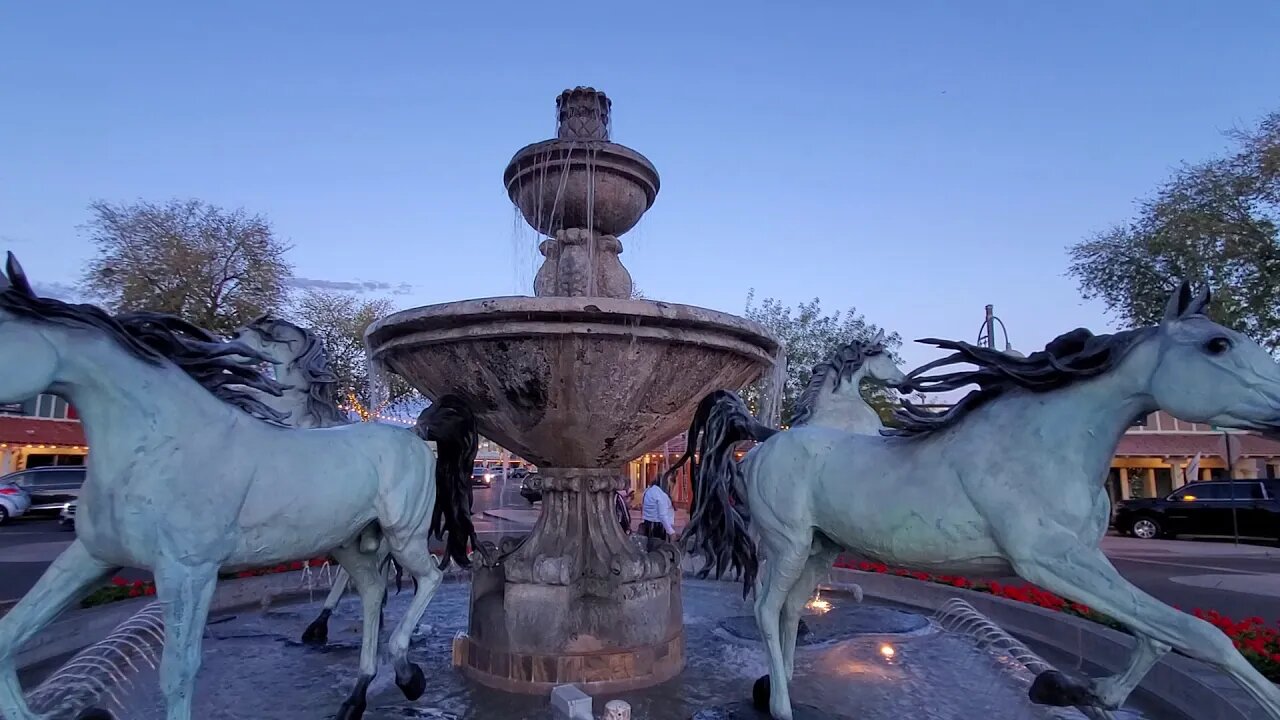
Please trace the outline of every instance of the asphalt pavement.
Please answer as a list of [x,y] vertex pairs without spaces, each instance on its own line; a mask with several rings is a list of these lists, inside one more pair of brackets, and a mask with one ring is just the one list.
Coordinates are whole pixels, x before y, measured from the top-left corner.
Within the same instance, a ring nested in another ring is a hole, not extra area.
[[[1159,599],[1188,611],[1198,608],[1213,609],[1237,619],[1259,615],[1270,622],[1280,620],[1280,548],[1248,545],[1235,546],[1229,542],[1140,540],[1108,536],[1102,546],[1119,571],[1134,584]],[[71,542],[74,532],[60,527],[55,519],[20,518],[0,528],[0,606],[20,597],[31,587],[50,562]],[[536,518],[537,510],[519,495],[519,482],[511,479],[491,487],[474,489],[473,517],[481,539],[495,542],[503,536],[528,532]],[[149,577],[144,571],[124,571],[124,577],[142,579]]]

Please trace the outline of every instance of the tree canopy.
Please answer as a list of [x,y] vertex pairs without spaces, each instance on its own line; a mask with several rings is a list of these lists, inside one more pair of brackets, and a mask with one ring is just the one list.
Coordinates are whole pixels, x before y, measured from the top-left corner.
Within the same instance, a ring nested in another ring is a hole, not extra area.
[[84,228],[98,252],[82,277],[82,289],[116,313],[141,310],[170,313],[216,332],[227,334],[264,313],[281,309],[288,299],[287,281],[293,269],[284,257],[289,247],[275,236],[268,221],[262,215],[251,215],[242,209],[228,210],[193,199],[153,203],[114,204],[99,200],[89,205],[92,216]]
[[[787,366],[781,402],[781,421],[786,422],[794,413],[795,405],[810,377],[813,367],[824,360],[840,346],[855,339],[868,340],[881,330],[852,308],[827,314],[822,310],[819,298],[800,304],[793,309],[772,298],[767,298],[755,305],[754,289],[748,295],[745,317],[762,325],[784,343],[787,356]],[[865,398],[886,420],[896,402],[894,391],[865,383],[862,389]],[[752,411],[758,411],[764,394],[766,381],[762,379],[749,386],[741,393]],[[885,344],[897,362],[896,349],[902,345],[898,333],[886,331]]]
[[341,397],[345,404],[350,403],[352,395],[368,412],[376,413],[386,408],[398,408],[421,400],[420,395],[399,376],[389,373],[384,379],[387,384],[387,394],[384,407],[367,408],[370,398],[370,380],[363,337],[366,329],[375,321],[395,310],[391,301],[385,298],[368,299],[342,292],[308,288],[297,297],[288,314],[293,322],[316,333],[324,343],[333,371],[338,378]]
[[1123,324],[1135,326],[1159,323],[1167,297],[1182,279],[1208,284],[1214,293],[1210,313],[1218,321],[1245,333],[1275,353],[1280,349],[1280,160],[1280,112],[1270,114],[1255,127],[1228,133],[1235,146],[1227,156],[1183,166],[1142,203],[1136,217],[1070,247],[1070,274],[1077,279],[1084,297],[1100,299]]

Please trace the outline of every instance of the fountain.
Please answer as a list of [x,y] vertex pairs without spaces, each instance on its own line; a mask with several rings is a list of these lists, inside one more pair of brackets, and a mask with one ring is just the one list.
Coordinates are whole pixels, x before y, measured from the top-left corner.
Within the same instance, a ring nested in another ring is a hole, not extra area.
[[655,201],[660,182],[654,166],[638,152],[609,141],[611,103],[601,91],[578,87],[558,96],[558,136],[517,151],[503,175],[507,192],[527,222],[546,238],[539,245],[544,261],[534,280],[535,297],[497,297],[427,306],[394,314],[373,325],[365,336],[373,358],[432,398],[455,392],[473,402],[482,434],[539,466],[544,509],[528,537],[503,541],[501,563],[473,572],[468,633],[455,641],[453,662],[480,684],[513,692],[544,693],[560,683],[576,683],[590,692],[615,692],[662,683],[685,667],[679,552],[670,543],[648,552],[630,542],[613,519],[612,492],[626,486],[623,464],[683,429],[700,397],[714,389],[742,387],[771,365],[779,344],[762,327],[738,317],[701,308],[631,298],[633,281],[617,256],[623,249],[618,237],[632,228]]

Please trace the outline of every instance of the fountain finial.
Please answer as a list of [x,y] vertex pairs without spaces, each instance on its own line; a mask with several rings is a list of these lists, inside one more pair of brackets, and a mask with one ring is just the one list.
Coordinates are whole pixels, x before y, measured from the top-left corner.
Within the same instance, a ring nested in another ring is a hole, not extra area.
[[579,86],[563,91],[557,98],[557,138],[562,139],[595,140],[608,141],[610,137],[610,120],[611,102],[605,94],[590,87]]

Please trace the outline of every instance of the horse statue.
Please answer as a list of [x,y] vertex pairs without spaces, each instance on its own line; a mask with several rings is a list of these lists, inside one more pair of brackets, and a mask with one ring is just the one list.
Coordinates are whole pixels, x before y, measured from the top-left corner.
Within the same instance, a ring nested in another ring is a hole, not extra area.
[[[941,573],[1003,575],[1011,572],[1044,589],[1093,608],[1124,624],[1137,639],[1126,669],[1114,676],[1082,681],[1051,670],[1036,677],[1031,698],[1044,704],[1118,708],[1151,668],[1172,646],[1231,675],[1261,706],[1269,719],[1280,720],[1280,689],[1257,671],[1216,627],[1165,605],[1128,582],[1098,547],[1109,525],[1110,500],[1103,482],[1122,434],[1139,418],[1161,409],[1185,421],[1272,433],[1280,431],[1280,364],[1254,341],[1207,318],[1208,290],[1194,296],[1185,282],[1172,294],[1161,324],[1102,336],[1078,328],[1055,339],[1043,350],[1025,358],[956,341],[923,340],[953,353],[908,374],[907,389],[940,392],[978,386],[945,412],[931,413],[905,402],[898,418],[902,426],[877,437],[814,426],[780,432],[757,423],[737,396],[720,390],[705,420],[698,483],[704,508],[685,531],[686,542],[703,547],[708,565],[740,572],[746,585],[756,584],[755,614],[768,653],[769,675],[758,680],[752,695],[778,720],[793,718],[788,683],[793,673],[797,620],[817,575],[840,549],[894,566]],[[757,553],[735,498],[742,498],[767,560],[757,579]],[[744,439],[760,442],[738,463],[732,462],[733,446]],[[977,367],[928,374],[963,362]]]
[[[277,381],[283,384],[282,392],[277,396],[261,393],[262,402],[285,415],[290,426],[301,428],[334,427],[351,423],[337,404],[337,376],[333,373],[323,341],[314,332],[266,313],[237,331],[231,341],[241,343],[268,359]],[[346,571],[340,567],[318,617],[303,631],[302,643],[321,647],[327,643],[329,618],[346,591],[350,578]],[[367,532],[361,539],[363,551],[377,553],[380,568],[394,563],[387,546],[380,542],[375,532]]]
[[[788,423],[789,427],[827,427],[860,434],[877,434],[885,427],[880,417],[860,393],[864,381],[888,387],[898,387],[907,379],[885,346],[885,334],[882,330],[867,340],[855,339],[838,347],[823,361],[814,366]],[[736,395],[721,391],[709,394],[699,403],[687,434],[685,453],[664,473],[663,484],[669,487],[676,471],[687,462],[691,465],[691,477],[694,483],[690,516],[697,516],[702,505],[698,501],[702,493],[696,484],[700,476],[698,450],[705,442],[717,447],[724,439],[706,439],[707,419],[717,405],[724,402],[741,402]],[[714,518],[704,514],[695,525],[702,527],[730,522],[731,518]],[[705,513],[714,514],[722,505],[706,505]],[[709,546],[702,549],[708,557],[713,548]],[[704,568],[703,577],[708,574],[710,568]],[[709,537],[705,534],[700,537],[705,542]],[[827,564],[835,561],[832,554]]]
[[[242,344],[223,341],[179,319],[147,313],[112,316],[98,307],[39,297],[11,253],[0,287],[0,402],[13,402],[52,390],[76,406],[92,449],[78,511],[76,540],[53,561],[32,589],[0,621],[0,715],[9,720],[37,720],[23,697],[15,666],[16,651],[56,617],[123,566],[151,569],[164,614],[165,638],[159,675],[169,720],[190,720],[203,634],[219,571],[245,569],[332,553],[354,581],[363,605],[362,646],[355,686],[337,711],[337,720],[358,720],[365,713],[367,689],[377,673],[381,602],[387,587],[374,554],[359,551],[358,537],[373,525],[417,586],[409,608],[387,640],[397,686],[410,700],[420,697],[426,686],[423,670],[407,658],[411,637],[444,575],[427,548],[433,522],[448,531],[447,554],[465,566],[470,508],[465,502],[467,474],[438,474],[436,457],[419,437],[404,429],[370,422],[310,430],[286,427],[281,413],[264,405],[248,388],[277,395],[281,387],[263,375],[257,364],[268,360]],[[440,464],[457,471],[461,466],[448,453],[475,437],[474,417],[451,408],[437,416],[438,432],[460,435],[459,442],[441,444]],[[111,716],[96,707],[80,717],[99,719]],[[454,500],[442,507],[437,495]]]

